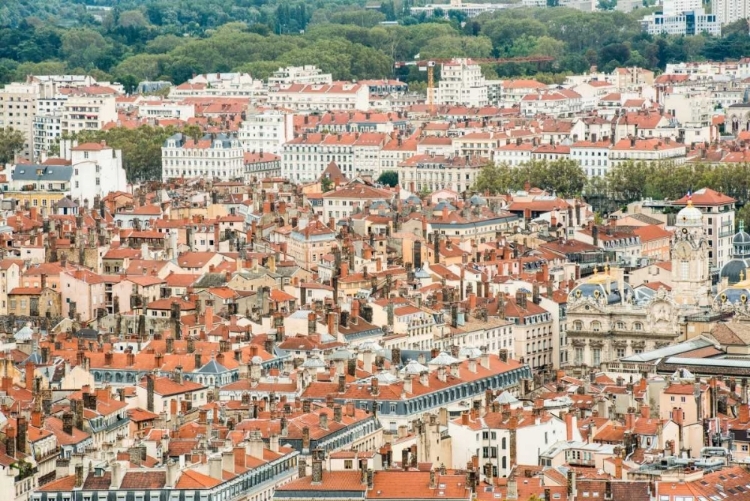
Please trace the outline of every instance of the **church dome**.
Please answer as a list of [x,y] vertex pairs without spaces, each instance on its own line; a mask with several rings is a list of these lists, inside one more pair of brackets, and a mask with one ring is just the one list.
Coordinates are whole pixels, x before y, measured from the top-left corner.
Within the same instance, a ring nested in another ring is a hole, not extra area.
[[602,273],[598,273],[595,269],[594,275],[584,282],[575,287],[569,294],[569,300],[575,300],[585,298],[592,298],[597,300],[601,298],[606,298],[606,304],[617,304],[634,297],[634,292],[632,288],[629,284],[625,283],[621,285],[616,277],[612,276],[608,270]]
[[733,236],[733,245],[731,257],[734,258],[750,258],[750,234],[744,231],[744,221],[740,220],[739,225],[739,231]]
[[733,244],[731,252],[731,259],[721,268],[720,275],[721,278],[727,278],[729,284],[733,285],[744,280],[748,275],[748,268],[750,268],[750,234],[744,231],[744,222],[740,220],[739,229],[733,238]]
[[687,206],[679,211],[676,217],[676,226],[681,227],[703,227],[703,215],[701,211],[692,205],[692,202],[688,201]]
[[[733,236],[733,245],[750,245],[750,235],[741,227],[740,231]],[[742,227],[742,222],[741,225]]]
[[729,284],[734,285],[743,280],[747,276],[748,270],[750,267],[750,260],[742,258],[733,258],[723,266],[720,272],[720,278],[727,278]]

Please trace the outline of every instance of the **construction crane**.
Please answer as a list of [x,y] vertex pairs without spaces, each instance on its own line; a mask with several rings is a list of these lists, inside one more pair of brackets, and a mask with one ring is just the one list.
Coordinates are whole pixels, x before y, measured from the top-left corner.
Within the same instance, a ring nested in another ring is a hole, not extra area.
[[529,56],[527,57],[499,58],[459,58],[437,59],[405,61],[398,61],[394,63],[394,68],[398,69],[410,66],[416,66],[421,71],[427,71],[427,102],[431,113],[434,113],[434,68],[437,64],[458,63],[464,61],[469,64],[492,64],[525,63],[538,63],[551,62],[555,58],[548,56]]

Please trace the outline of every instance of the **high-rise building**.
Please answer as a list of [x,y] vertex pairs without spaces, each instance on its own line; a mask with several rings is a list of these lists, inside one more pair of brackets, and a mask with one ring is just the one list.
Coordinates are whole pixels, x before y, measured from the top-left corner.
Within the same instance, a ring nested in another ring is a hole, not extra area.
[[478,107],[488,105],[488,87],[480,66],[469,59],[456,59],[449,63],[442,64],[436,102],[442,105],[461,105]]
[[712,13],[715,15],[717,20],[722,26],[736,21],[750,17],[750,0],[714,0],[712,3]]

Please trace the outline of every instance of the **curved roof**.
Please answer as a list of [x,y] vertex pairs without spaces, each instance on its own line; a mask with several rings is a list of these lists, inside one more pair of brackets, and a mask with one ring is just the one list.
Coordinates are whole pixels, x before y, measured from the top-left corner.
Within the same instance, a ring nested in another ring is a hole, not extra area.
[[733,238],[733,245],[744,244],[750,244],[750,234],[744,231],[743,226],[741,221],[741,226],[740,231],[737,232]]
[[594,275],[585,282],[578,285],[569,293],[569,299],[592,298],[597,299],[602,298],[606,299],[607,304],[615,304],[620,303],[629,298],[634,298],[634,292],[632,287],[628,283],[621,284],[617,278],[613,276],[609,270],[603,273],[598,273],[595,271]]
[[693,206],[689,201],[687,206],[679,211],[676,217],[676,227],[698,227],[702,228],[703,224],[703,214],[700,210]]
[[750,266],[750,260],[742,258],[734,258],[726,263],[722,268],[720,272],[720,278],[727,278],[730,285],[734,285],[742,281],[747,277],[748,269]]
[[724,304],[746,303],[750,298],[750,281],[745,275],[745,279],[727,287],[720,291],[714,298],[714,302]]

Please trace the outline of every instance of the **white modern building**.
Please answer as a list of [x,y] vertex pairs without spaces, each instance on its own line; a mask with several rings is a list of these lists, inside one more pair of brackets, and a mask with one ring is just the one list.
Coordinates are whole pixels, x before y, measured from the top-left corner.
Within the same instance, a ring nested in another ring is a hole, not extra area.
[[36,100],[39,95],[39,84],[16,83],[12,83],[5,86],[0,93],[0,128],[12,128],[23,133],[26,140],[23,149],[18,156],[29,158],[32,150],[31,146],[32,142],[32,124],[35,111]]
[[166,140],[162,148],[162,179],[166,181],[171,178],[184,177],[201,177],[209,179],[218,179],[226,181],[244,177],[244,152],[237,137],[223,134],[208,134],[198,140],[187,137],[181,133],[177,133]]
[[196,76],[182,84],[171,88],[169,98],[202,97],[246,97],[256,101],[265,101],[266,89],[261,80],[253,79],[249,73],[211,73]]
[[716,14],[706,14],[702,8],[694,10],[671,15],[659,13],[643,17],[642,26],[645,31],[652,35],[664,34],[689,36],[704,33],[715,36],[721,36],[721,24],[717,19]]
[[300,67],[290,66],[276,70],[268,79],[268,85],[271,86],[285,85],[297,83],[302,84],[332,84],[332,75],[324,73],[314,65],[305,65]]
[[465,3],[461,0],[451,0],[449,4],[430,4],[423,6],[409,8],[412,15],[418,15],[424,13],[426,17],[433,17],[438,9],[445,13],[444,15],[447,19],[449,11],[457,11],[462,13],[469,17],[474,17],[484,13],[490,13],[509,8],[511,4],[493,3]]
[[261,151],[276,154],[280,154],[284,144],[294,138],[293,114],[279,110],[265,109],[267,110],[249,110],[246,115],[246,119],[242,122],[239,132],[239,140],[245,152]]
[[195,105],[182,102],[158,101],[145,101],[138,104],[138,112],[140,117],[145,118],[163,119],[166,118],[174,118],[186,121],[195,116]]
[[488,105],[488,88],[480,66],[469,59],[456,59],[450,63],[442,64],[441,68],[440,79],[437,90],[436,102],[441,105],[461,105],[479,107]]
[[369,88],[365,85],[348,82],[335,82],[331,84],[283,84],[269,88],[268,101],[270,105],[292,109],[298,111],[316,112],[337,111],[365,111],[369,109]]
[[750,1],[746,0],[713,0],[712,5],[712,12],[716,17],[717,21],[723,26],[736,21],[750,17]]
[[117,120],[116,101],[116,93],[113,88],[94,86],[80,89],[69,95],[62,107],[61,131],[63,135],[71,135],[87,130],[101,130],[104,124]]

